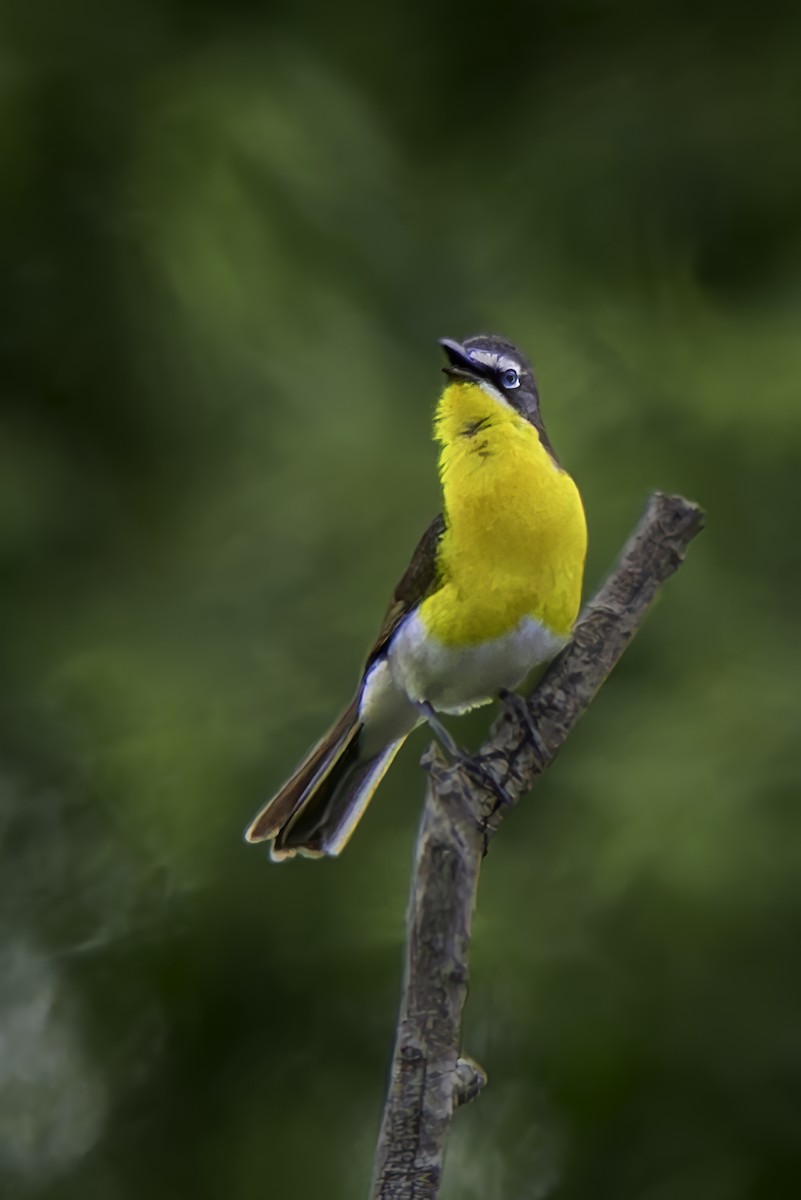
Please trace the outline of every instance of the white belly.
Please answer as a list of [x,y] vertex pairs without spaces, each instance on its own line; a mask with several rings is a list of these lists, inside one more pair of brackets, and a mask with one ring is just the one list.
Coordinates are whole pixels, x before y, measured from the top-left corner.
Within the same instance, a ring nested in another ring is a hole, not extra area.
[[467,647],[444,646],[427,632],[418,614],[413,612],[400,626],[390,644],[389,661],[393,678],[411,700],[428,700],[437,711],[459,713],[492,700],[502,688],[515,688],[534,667],[550,660],[563,648],[568,639],[556,635],[535,619],[525,616],[511,632],[486,643]]
[[379,660],[368,673],[362,691],[360,714],[365,726],[365,736],[381,745],[409,733],[421,720],[413,702],[428,701],[436,710],[448,713],[460,713],[492,700],[502,688],[514,689],[533,668],[549,661],[564,647],[568,639],[554,634],[535,619],[526,617],[510,632],[490,642],[476,646],[457,648],[443,645],[428,634],[417,613],[411,613],[394,632],[386,658]]

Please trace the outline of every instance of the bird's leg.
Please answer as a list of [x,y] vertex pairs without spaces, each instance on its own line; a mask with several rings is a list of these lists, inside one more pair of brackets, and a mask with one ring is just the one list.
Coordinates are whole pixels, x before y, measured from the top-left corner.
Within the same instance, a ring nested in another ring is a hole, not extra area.
[[430,702],[424,700],[415,702],[415,706],[421,716],[428,724],[442,747],[453,760],[460,762],[470,757],[469,753],[456,742],[450,733],[440,720]]
[[[479,756],[472,755],[458,744],[440,721],[432,705],[427,701],[416,701],[415,706],[422,717],[426,720],[437,739],[453,761],[474,777],[485,790],[489,790],[495,796],[495,803],[490,816],[503,805],[511,804],[511,800],[505,790],[494,776],[487,768]],[[488,818],[484,818],[483,825],[485,832]]]
[[536,756],[538,769],[543,771],[548,757],[548,751],[538,731],[525,697],[507,689],[501,689],[498,694],[501,705],[517,718],[526,731]]
[[[504,688],[499,690],[498,696],[501,705],[517,718],[526,731],[534,751],[539,769],[543,770],[547,759],[547,749],[537,729],[525,698],[514,692]],[[511,803],[509,796],[501,786],[493,779],[492,791],[496,798],[492,809],[486,816],[483,823],[485,832],[485,855],[487,850],[488,842],[487,829],[489,822],[503,805]],[[482,775],[488,777],[488,772],[482,768]]]

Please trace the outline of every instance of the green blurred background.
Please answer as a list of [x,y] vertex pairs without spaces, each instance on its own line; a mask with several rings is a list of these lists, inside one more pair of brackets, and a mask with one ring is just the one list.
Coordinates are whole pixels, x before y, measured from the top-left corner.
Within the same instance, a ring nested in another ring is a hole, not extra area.
[[[5,0],[0,13],[1,324],[0,523],[2,654],[0,793],[0,1195],[40,1200],[345,1199],[366,1195],[396,1015],[410,855],[421,802],[423,734],[412,740],[341,861],[276,866],[240,840],[246,822],[347,699],[391,588],[439,501],[429,423],[440,377],[436,338],[492,330],[518,340],[534,358],[552,439],[585,495],[590,527],[589,591],[601,580],[653,487],[686,492],[708,509],[708,528],[555,768],[505,826],[483,868],[465,1045],[487,1067],[491,1086],[456,1119],[446,1166],[445,1200],[773,1200],[801,1196],[801,819],[798,741],[801,418],[801,10],[659,1],[513,3],[490,9],[394,0],[381,7],[181,0]],[[488,726],[486,711],[461,727],[476,744]]]

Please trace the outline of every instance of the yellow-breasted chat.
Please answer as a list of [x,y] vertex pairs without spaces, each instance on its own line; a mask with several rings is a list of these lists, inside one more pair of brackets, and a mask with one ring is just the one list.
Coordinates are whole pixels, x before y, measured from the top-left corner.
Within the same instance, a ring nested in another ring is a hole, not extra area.
[[450,746],[436,713],[462,713],[492,700],[499,692],[516,687],[532,669],[552,659],[566,643],[579,610],[587,539],[583,505],[576,485],[557,459],[543,423],[538,392],[531,366],[519,349],[501,337],[480,335],[461,342],[441,338],[447,381],[437,406],[433,433],[440,447],[439,467],[444,509],[424,533],[394,593],[351,703],[272,799],[261,808],[246,832],[248,842],[270,841],[272,859],[340,854],[381,780],[410,731],[426,720]]

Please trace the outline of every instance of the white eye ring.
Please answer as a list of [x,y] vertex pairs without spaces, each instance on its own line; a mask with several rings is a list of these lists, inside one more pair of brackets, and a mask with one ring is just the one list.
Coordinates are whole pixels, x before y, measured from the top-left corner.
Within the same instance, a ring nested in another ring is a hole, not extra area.
[[500,378],[502,385],[506,390],[517,388],[521,385],[518,373],[514,368],[508,368],[501,373]]

